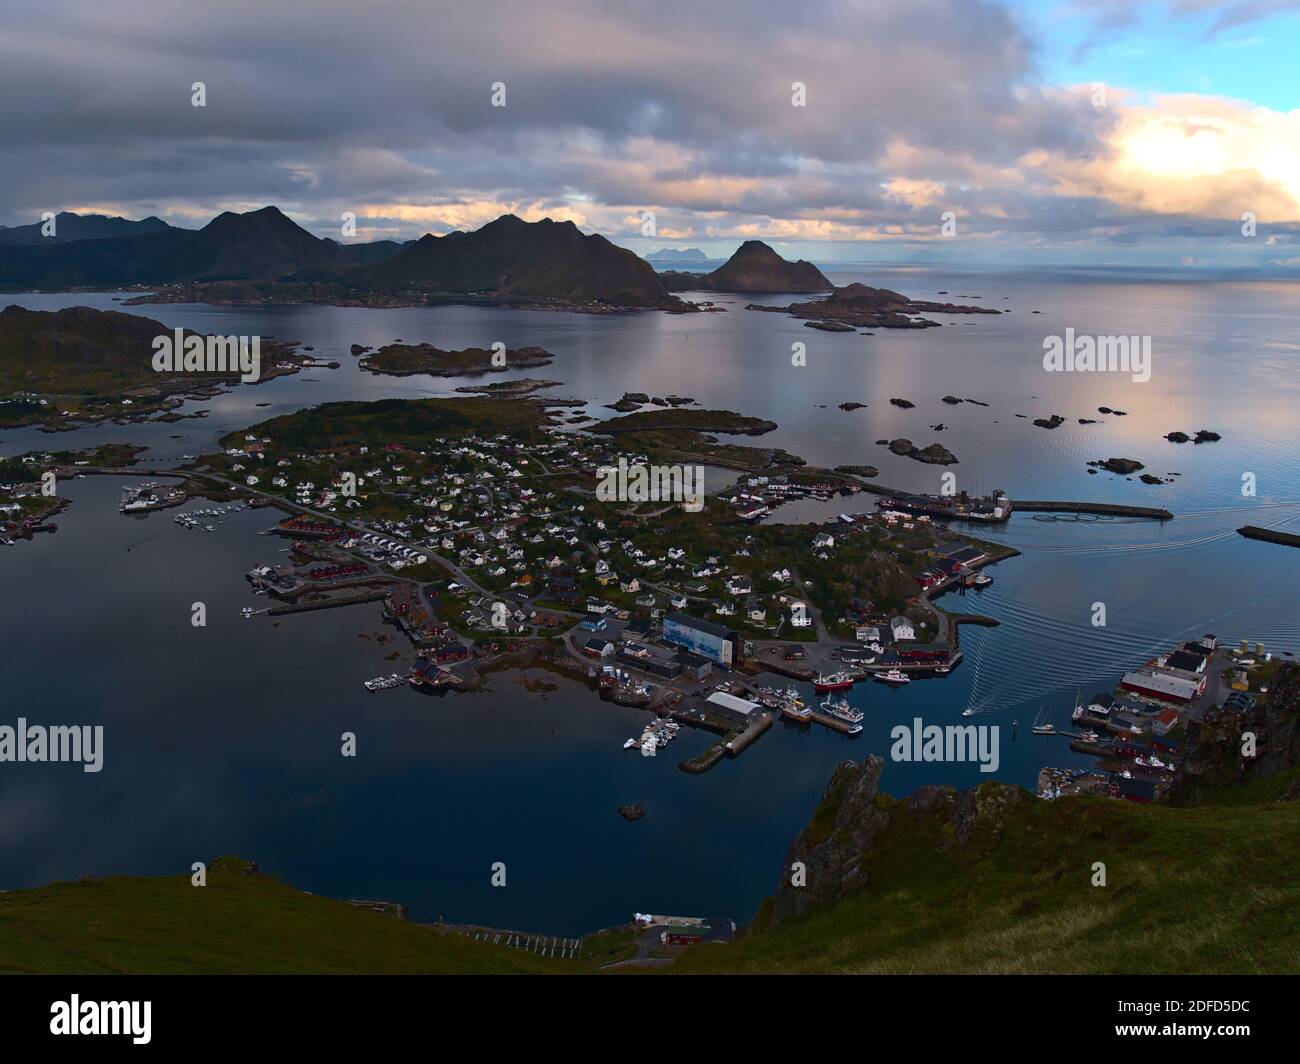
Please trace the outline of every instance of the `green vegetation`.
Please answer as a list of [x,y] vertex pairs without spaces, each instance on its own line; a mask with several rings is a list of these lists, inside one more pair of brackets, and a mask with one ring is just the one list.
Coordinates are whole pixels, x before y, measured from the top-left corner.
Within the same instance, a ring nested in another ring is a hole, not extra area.
[[[252,426],[246,433],[273,439],[279,448],[317,452],[357,446],[381,447],[390,444],[415,447],[426,446],[437,436],[463,436],[475,431],[486,435],[509,434],[524,438],[540,427],[546,414],[541,402],[526,399],[508,400],[469,396],[461,398],[408,400],[390,399],[368,402],[340,402],[330,403],[274,418]],[[222,441],[223,446],[239,446],[246,432],[228,434]]]
[[527,368],[551,364],[552,356],[540,347],[528,347],[503,351],[504,361],[499,366],[494,360],[494,351],[482,348],[469,348],[458,350],[444,350],[429,344],[391,344],[363,357],[359,363],[361,368],[380,374],[399,375],[427,374],[443,376],[456,376],[494,372],[504,372],[508,369]]
[[756,435],[771,431],[777,427],[774,422],[727,411],[680,407],[647,409],[611,418],[591,427],[590,431],[606,434],[663,430],[690,430],[701,432]]
[[[1222,804],[1183,809],[1096,798],[1072,798],[1049,802],[1027,799],[1013,805],[996,825],[983,825],[965,846],[956,842],[948,816],[907,810],[905,801],[878,796],[876,801],[895,811],[892,823],[866,856],[869,883],[862,891],[797,921],[751,932],[730,949],[694,948],[673,967],[676,972],[1029,973],[1141,973],[1300,972],[1300,803],[1268,800],[1300,779],[1300,769],[1257,788],[1252,805]],[[1094,861],[1106,864],[1107,886],[1091,886]],[[812,825],[833,823],[833,815],[818,810]]]
[[529,953],[481,943],[446,930],[395,919],[342,902],[305,893],[255,872],[245,861],[223,857],[208,869],[206,887],[192,887],[189,875],[157,878],[125,877],[52,884],[43,888],[0,893],[0,972],[9,973],[354,973],[559,973],[585,970],[586,962],[545,959]]

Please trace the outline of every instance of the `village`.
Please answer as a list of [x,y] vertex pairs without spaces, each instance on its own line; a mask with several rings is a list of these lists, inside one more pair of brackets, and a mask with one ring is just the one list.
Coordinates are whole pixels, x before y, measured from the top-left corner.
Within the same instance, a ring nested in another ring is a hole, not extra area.
[[[634,745],[646,753],[666,745],[682,724],[721,734],[702,767],[742,751],[778,717],[855,735],[862,717],[841,696],[853,683],[870,679],[896,685],[945,675],[962,660],[957,623],[995,623],[973,614],[953,619],[930,601],[944,591],[986,587],[985,566],[1017,553],[1012,549],[949,536],[927,516],[878,506],[822,524],[755,524],[747,511],[759,497],[772,509],[791,499],[858,495],[859,486],[819,474],[741,474],[722,481],[700,513],[673,502],[599,502],[595,489],[600,472],[621,459],[629,466],[647,465],[650,456],[617,449],[607,440],[547,426],[524,448],[513,435],[470,432],[413,446],[392,441],[340,446],[328,453],[291,449],[269,434],[238,433],[209,465],[210,475],[292,511],[270,531],[291,540],[288,559],[278,565],[260,565],[246,575],[256,591],[277,601],[262,612],[275,615],[376,600],[417,650],[418,664],[408,672],[366,681],[374,692],[405,684],[427,692],[475,688],[495,667],[542,664],[590,682],[609,700],[650,709],[656,716]],[[790,681],[810,681],[826,701],[806,706]]]

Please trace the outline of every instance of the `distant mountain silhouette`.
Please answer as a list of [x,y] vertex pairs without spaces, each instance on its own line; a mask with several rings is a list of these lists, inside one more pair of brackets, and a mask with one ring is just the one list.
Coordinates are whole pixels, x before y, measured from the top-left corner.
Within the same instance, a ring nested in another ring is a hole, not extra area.
[[66,211],[55,214],[53,235],[43,235],[44,221],[13,227],[0,226],[0,247],[42,245],[162,232],[173,228],[165,222],[153,216],[138,221],[96,214],[81,215]]
[[103,287],[231,280],[268,280],[303,271],[335,271],[375,261],[397,252],[402,245],[383,240],[376,245],[343,245],[313,236],[272,205],[246,214],[224,212],[197,232],[165,226],[159,231],[131,231],[128,235],[30,245],[0,246],[0,287],[27,288]]
[[670,291],[696,290],[738,292],[813,292],[833,290],[834,286],[814,265],[804,260],[792,263],[784,259],[768,245],[760,241],[750,240],[741,245],[728,261],[707,275],[667,271],[659,276]]
[[[546,219],[531,223],[507,214],[472,232],[456,231],[441,237],[426,235],[383,262],[337,275],[349,286],[379,290],[481,295],[514,300],[553,300],[576,303],[597,303],[642,307],[677,306],[650,265],[630,251],[620,248],[598,234],[584,235],[573,222]],[[305,272],[294,280],[326,280]]]
[[647,254],[644,259],[651,263],[699,263],[703,264],[712,261],[703,251],[697,248],[691,248],[682,250],[666,248]]

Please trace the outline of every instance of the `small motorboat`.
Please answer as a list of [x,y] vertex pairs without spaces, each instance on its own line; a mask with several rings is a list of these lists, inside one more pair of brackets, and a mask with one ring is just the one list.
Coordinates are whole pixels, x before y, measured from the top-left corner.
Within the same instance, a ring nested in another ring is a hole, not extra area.
[[877,673],[874,678],[879,682],[892,685],[904,685],[911,682],[911,678],[907,675],[897,669],[891,669],[885,672]]

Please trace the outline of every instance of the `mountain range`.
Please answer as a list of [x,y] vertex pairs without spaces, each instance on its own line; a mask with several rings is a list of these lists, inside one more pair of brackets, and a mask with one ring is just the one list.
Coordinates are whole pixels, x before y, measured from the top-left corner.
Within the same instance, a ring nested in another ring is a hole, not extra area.
[[[42,243],[32,243],[31,232],[40,224],[0,231],[0,286],[11,289],[143,286],[226,280],[274,279],[304,270],[338,270],[379,261],[396,253],[403,246],[391,240],[350,246],[312,236],[274,206],[242,214],[224,212],[198,231],[172,227],[154,218],[135,223],[124,219],[62,214],[56,217],[56,231],[62,239],[36,237]],[[20,234],[6,243],[4,234]]]
[[402,244],[391,241],[347,245],[312,235],[273,206],[246,213],[224,212],[198,231],[101,217],[89,229],[69,220],[58,231],[102,234],[59,242],[33,243],[29,226],[8,245],[0,243],[0,287],[11,290],[175,286],[157,300],[192,299],[215,302],[370,302],[382,305],[462,299],[642,308],[687,309],[669,293],[650,264],[597,234],[585,235],[571,222],[546,219],[531,223],[507,214],[471,232],[456,231]]
[[14,227],[0,226],[0,247],[13,246],[29,246],[164,232],[173,228],[165,222],[153,216],[138,221],[96,214],[81,215],[65,211],[53,216],[53,231],[45,235],[45,221]]

